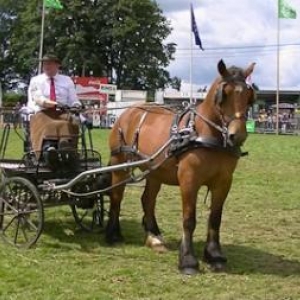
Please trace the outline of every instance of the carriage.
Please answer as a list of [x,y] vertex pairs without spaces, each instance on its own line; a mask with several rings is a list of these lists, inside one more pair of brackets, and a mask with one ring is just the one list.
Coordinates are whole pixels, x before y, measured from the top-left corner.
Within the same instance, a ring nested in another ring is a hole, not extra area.
[[76,222],[84,229],[93,230],[102,225],[105,211],[103,197],[107,194],[110,200],[109,216],[106,226],[106,239],[110,244],[123,240],[119,217],[124,191],[127,184],[145,179],[145,188],[141,198],[144,215],[142,221],[146,236],[146,245],[158,251],[166,249],[155,215],[156,198],[162,184],[180,186],[182,205],[182,221],[183,229],[179,252],[179,270],[185,274],[194,274],[198,272],[199,263],[193,249],[193,234],[196,227],[196,211],[197,193],[202,186],[206,186],[210,194],[211,209],[208,221],[208,229],[203,258],[212,268],[218,270],[223,269],[227,260],[221,249],[220,236],[220,229],[223,206],[231,187],[233,176],[238,160],[243,154],[241,147],[247,137],[246,124],[248,108],[252,105],[255,99],[255,91],[252,85],[247,83],[246,79],[254,70],[254,62],[245,69],[233,66],[228,69],[222,59],[217,66],[219,75],[212,84],[202,104],[198,105],[192,101],[186,105],[181,112],[175,112],[165,107],[148,105],[135,106],[125,111],[114,124],[108,141],[111,153],[109,166],[102,165],[101,155],[93,150],[90,129],[84,121],[81,125],[80,140],[81,146],[68,153],[60,152],[61,157],[73,158],[72,162],[62,160],[59,168],[54,172],[48,169],[38,157],[44,157],[27,149],[30,133],[25,134],[24,153],[22,160],[4,159],[10,128],[5,126],[0,145],[0,165],[4,174],[0,188],[0,235],[7,241],[18,246],[29,246],[34,244],[42,231],[44,219],[44,207],[66,204],[70,205]]
[[[111,186],[111,172],[115,170],[132,169],[131,177],[127,179],[125,183],[137,183],[144,179],[152,168],[144,172],[134,173],[133,168],[149,163],[165,149],[166,145],[151,157],[133,162],[129,162],[115,166],[107,166],[103,164],[101,154],[94,149],[92,135],[93,124],[89,121],[79,118],[81,110],[77,108],[60,107],[56,109],[75,116],[78,120],[80,125],[80,130],[76,140],[78,140],[78,146],[71,149],[59,149],[57,139],[63,137],[48,136],[43,137],[45,142],[50,140],[56,142],[56,146],[60,159],[58,168],[54,170],[48,166],[43,157],[43,153],[37,153],[32,150],[30,139],[30,112],[21,112],[22,118],[16,117],[12,119],[22,120],[22,134],[17,128],[15,123],[5,123],[0,142],[0,167],[1,173],[0,196],[0,236],[6,242],[17,247],[28,248],[35,244],[43,231],[45,214],[45,209],[58,206],[69,205],[75,221],[79,228],[88,232],[96,232],[103,229],[105,213],[104,198],[114,186]],[[10,138],[11,130],[14,130],[23,145],[23,154],[21,159],[6,158],[6,154]],[[71,136],[62,136],[67,139]]]
[[[0,235],[3,240],[18,247],[30,247],[37,241],[43,229],[44,221],[44,209],[62,205],[69,205],[75,220],[79,227],[87,231],[93,231],[103,226],[104,214],[104,193],[96,192],[95,184],[99,190],[109,185],[109,177],[105,178],[99,174],[86,175],[80,182],[75,183],[68,189],[57,189],[53,187],[68,183],[78,175],[103,166],[100,153],[93,149],[93,144],[91,132],[92,127],[87,120],[80,121],[78,109],[63,107],[59,109],[78,118],[80,125],[80,130],[77,138],[78,146],[73,149],[58,149],[59,159],[59,167],[54,170],[48,166],[43,157],[43,153],[34,152],[30,144],[30,112],[22,112],[22,133],[11,123],[5,124],[0,142],[0,167],[2,171],[0,191]],[[6,158],[6,152],[12,128],[16,132],[23,144],[23,154],[21,159],[14,159]],[[50,140],[55,142],[56,137],[45,136],[44,141]]]

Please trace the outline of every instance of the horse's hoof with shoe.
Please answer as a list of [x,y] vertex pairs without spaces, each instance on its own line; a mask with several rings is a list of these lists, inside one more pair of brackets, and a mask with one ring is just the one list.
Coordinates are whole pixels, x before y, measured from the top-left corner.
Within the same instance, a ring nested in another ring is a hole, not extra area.
[[145,240],[145,245],[153,250],[158,253],[164,253],[168,251],[168,250],[162,237],[163,236],[156,236],[152,234],[147,234],[146,241]]
[[227,258],[219,251],[211,251],[210,253],[206,247],[204,250],[203,259],[203,261],[207,263],[211,271],[212,270],[214,272],[221,272],[225,271],[227,263]]
[[199,263],[197,259],[193,255],[189,255],[183,256],[180,254],[179,255],[179,263],[178,268],[181,273],[185,275],[195,275],[199,273]]

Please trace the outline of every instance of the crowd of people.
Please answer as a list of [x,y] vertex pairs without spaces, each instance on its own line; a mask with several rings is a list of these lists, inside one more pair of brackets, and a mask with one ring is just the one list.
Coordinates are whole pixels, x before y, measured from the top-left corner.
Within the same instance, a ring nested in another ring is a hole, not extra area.
[[271,132],[277,130],[277,122],[278,124],[278,129],[283,133],[289,132],[293,133],[300,130],[300,110],[295,109],[283,110],[279,110],[278,121],[277,120],[277,112],[272,109],[269,110],[265,109],[261,109],[256,120],[256,127],[258,132]]

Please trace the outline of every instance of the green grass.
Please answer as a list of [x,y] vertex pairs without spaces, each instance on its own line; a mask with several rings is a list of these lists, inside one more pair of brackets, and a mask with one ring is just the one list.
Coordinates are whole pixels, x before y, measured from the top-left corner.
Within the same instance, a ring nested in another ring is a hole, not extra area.
[[[212,273],[202,262],[200,275],[191,277],[180,275],[177,270],[178,244],[181,233],[181,206],[178,188],[165,186],[159,195],[157,207],[157,217],[170,251],[164,254],[157,254],[143,246],[144,238],[141,222],[142,213],[139,198],[142,192],[139,187],[129,187],[123,202],[121,224],[125,240],[124,244],[112,247],[105,244],[103,235],[89,234],[77,230],[68,207],[50,209],[46,211],[45,229],[35,248],[28,250],[18,250],[0,242],[0,299],[177,299],[235,299],[295,300],[300,298],[300,199],[299,195],[300,145],[300,137],[290,136],[251,135],[244,148],[250,153],[248,157],[242,158],[236,171],[233,186],[226,203],[223,218],[221,236],[224,251],[228,258],[228,266],[226,272],[218,274]],[[197,219],[197,228],[195,232],[195,247],[200,260],[204,244],[209,203],[204,204],[205,188],[199,192]],[[108,131],[94,130],[94,146],[102,151],[104,163],[108,160],[107,137]],[[15,135],[12,144],[8,149],[10,155],[18,158],[20,151]]]

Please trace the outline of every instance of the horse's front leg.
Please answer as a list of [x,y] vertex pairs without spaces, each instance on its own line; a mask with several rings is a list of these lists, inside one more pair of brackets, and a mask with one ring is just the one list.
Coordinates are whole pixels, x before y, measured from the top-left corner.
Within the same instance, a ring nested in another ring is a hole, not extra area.
[[164,252],[167,250],[164,244],[163,237],[162,239],[161,233],[156,220],[155,213],[155,208],[157,195],[161,187],[161,183],[153,179],[148,178],[146,181],[145,189],[141,199],[143,210],[144,211],[143,224],[145,231],[146,235],[146,239],[145,244],[149,247],[158,252]]
[[228,178],[225,182],[218,182],[215,187],[211,191],[211,204],[210,213],[208,221],[208,228],[207,239],[203,257],[206,262],[211,266],[212,270],[217,271],[222,271],[226,265],[227,259],[222,252],[220,241],[220,231],[221,221],[222,217],[223,205],[226,199],[232,183],[232,178]]
[[179,270],[184,274],[188,275],[192,275],[197,273],[199,268],[199,264],[197,259],[194,253],[193,244],[193,234],[196,227],[196,205],[197,195],[198,189],[196,189],[191,185],[180,185],[181,187],[182,202],[183,216],[183,234],[180,246],[179,253]]

